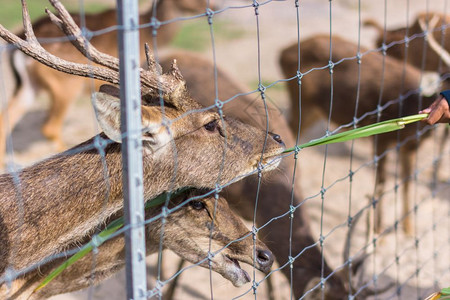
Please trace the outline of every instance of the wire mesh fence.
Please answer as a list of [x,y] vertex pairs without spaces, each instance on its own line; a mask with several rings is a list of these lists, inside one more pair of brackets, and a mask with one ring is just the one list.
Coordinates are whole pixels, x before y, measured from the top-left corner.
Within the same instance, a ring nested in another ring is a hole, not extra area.
[[[84,288],[82,292],[57,296],[53,299],[126,299],[123,268],[125,264],[123,233],[131,229],[126,225],[104,238],[122,217],[122,171],[119,141],[122,136],[143,134],[143,194],[146,204],[147,289],[139,297],[187,299],[422,299],[450,284],[449,159],[448,127],[414,124],[399,132],[334,145],[315,147],[282,154],[281,139],[287,147],[352,128],[418,112],[436,98],[436,91],[445,89],[449,70],[438,50],[432,48],[428,31],[433,31],[436,42],[446,49],[448,1],[408,0],[403,2],[331,1],[165,1],[142,2],[139,24],[141,60],[144,68],[157,77],[153,84],[142,83],[142,131],[120,133],[117,89],[105,86],[99,92],[99,65],[115,73],[114,61],[92,63],[94,51],[83,58],[72,45],[61,43],[65,35],[33,15],[36,3],[28,3],[38,39],[45,49],[60,58],[85,64],[87,80],[48,69],[6,43],[0,44],[2,75],[2,131],[5,143],[5,173],[1,178],[1,230],[0,297],[47,297]],[[114,4],[87,0],[62,2],[74,12],[82,33],[98,50],[118,57],[116,33],[124,28],[117,25]],[[91,252],[69,267],[45,287],[35,290],[48,274],[88,242]],[[70,146],[76,147],[36,165],[28,165]],[[179,74],[183,77],[192,100],[187,100]],[[94,105],[86,99],[73,103],[86,90]],[[143,43],[150,44],[148,63]],[[36,10],[42,12],[47,3],[42,1]],[[13,28],[6,17],[0,24]],[[46,120],[43,110],[48,105],[50,113]],[[49,97],[37,97],[39,88]],[[119,83],[114,74],[109,83]],[[100,131],[106,132],[83,143]]]

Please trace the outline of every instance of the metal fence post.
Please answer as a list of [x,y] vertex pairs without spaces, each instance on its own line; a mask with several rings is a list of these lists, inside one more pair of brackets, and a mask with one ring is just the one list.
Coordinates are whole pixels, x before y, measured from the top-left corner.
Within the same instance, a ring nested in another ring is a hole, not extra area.
[[116,0],[119,31],[119,38],[118,42],[120,63],[120,82],[121,116],[122,146],[124,206],[125,225],[130,229],[125,231],[126,251],[126,273],[127,299],[146,299],[146,289],[145,240],[145,232],[143,222],[145,218],[144,210],[143,187],[142,154],[141,125],[141,105],[140,82],[139,33],[138,29],[139,21],[138,0]]

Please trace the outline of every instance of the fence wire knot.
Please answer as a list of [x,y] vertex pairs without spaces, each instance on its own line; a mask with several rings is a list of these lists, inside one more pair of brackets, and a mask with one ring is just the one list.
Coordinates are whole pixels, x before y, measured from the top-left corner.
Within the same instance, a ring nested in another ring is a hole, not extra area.
[[222,110],[224,104],[222,103],[224,102],[218,99],[215,99],[215,107],[216,105],[217,109]]
[[214,254],[212,252],[208,251],[207,258],[207,259],[209,263],[210,265],[214,257]]
[[378,277],[375,273],[373,276],[373,281],[375,285],[377,283]]
[[383,43],[381,47],[383,56],[386,56],[388,47],[387,46],[383,41]]
[[329,69],[329,73],[332,74],[333,74],[334,70],[333,71],[335,64],[330,60],[328,65]]
[[322,198],[326,192],[326,189],[323,187],[321,187],[321,191],[320,191]]
[[296,74],[297,80],[298,85],[301,85],[302,82],[301,81],[303,77],[303,73],[302,73],[299,71],[297,71],[297,76]]
[[99,135],[97,135],[94,139],[94,147],[98,149],[103,151],[106,147],[107,143],[108,142]]
[[149,26],[155,30],[159,29],[161,25],[161,22],[155,17],[151,17],[151,21],[149,25]]
[[94,36],[94,33],[86,27],[82,26],[84,27],[81,27],[82,34],[80,35],[84,36],[89,42]]
[[256,240],[256,236],[258,232],[258,230],[253,224],[252,229],[252,236],[253,240]]
[[215,193],[218,194],[222,191],[222,186],[218,183],[216,183],[215,188]]
[[353,226],[352,225],[353,217],[352,216],[348,216],[347,225],[349,227]]
[[407,36],[406,35],[404,39],[405,47],[409,47],[409,44],[410,38]]
[[205,13],[207,17],[208,23],[210,25],[212,25],[213,21],[212,19],[214,15],[214,11],[212,10],[209,7],[206,9],[206,13]]
[[258,162],[257,167],[258,177],[261,177],[262,172],[264,168],[264,165],[260,162]]
[[324,243],[325,237],[322,235],[320,235],[319,240],[321,248],[323,245],[323,241]]
[[253,293],[256,294],[256,291],[259,285],[255,280],[253,280],[252,287]]
[[167,207],[165,206],[163,206],[162,208],[161,215],[162,213],[162,218],[164,219],[169,215],[169,211]]
[[349,179],[351,183],[353,180],[353,176],[355,173],[351,170],[349,170]]
[[264,94],[266,90],[266,87],[261,83],[259,83],[258,88],[258,92],[259,90],[261,94]]
[[325,279],[322,277],[320,281],[320,288],[323,290],[325,287]]
[[294,216],[294,213],[296,209],[296,207],[292,205],[291,204],[289,209],[290,215],[291,220]]
[[260,4],[258,2],[254,0],[252,5],[255,9],[255,15],[258,16],[259,14],[259,8]]
[[382,110],[383,110],[381,105],[378,104],[377,107],[377,117],[380,118],[381,116]]
[[300,153],[301,147],[298,145],[297,144],[294,148],[294,159],[297,159],[298,157],[299,151]]
[[91,241],[92,245],[92,250],[94,254],[97,254],[98,252],[98,248],[102,243],[102,239],[96,234],[92,237]]
[[15,280],[17,276],[15,269],[13,267],[9,267],[7,268],[6,268],[4,276],[4,281],[9,284],[7,285],[9,286],[11,282]]
[[358,50],[357,56],[356,54],[356,58],[357,60],[356,59],[357,64],[361,64],[362,58],[362,56],[360,52]]
[[380,156],[376,155],[374,155],[374,164],[377,165],[380,159]]
[[294,257],[293,257],[289,255],[288,257],[288,261],[291,269],[293,268],[293,264],[295,261]]
[[153,291],[152,294],[155,295],[162,296],[162,289],[164,285],[160,280],[157,280],[155,286],[152,290]]

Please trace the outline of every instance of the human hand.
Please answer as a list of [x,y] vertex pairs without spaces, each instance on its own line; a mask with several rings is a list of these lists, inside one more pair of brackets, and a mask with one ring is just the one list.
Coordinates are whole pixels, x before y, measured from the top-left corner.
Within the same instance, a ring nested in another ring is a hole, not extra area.
[[420,113],[427,113],[430,115],[426,118],[422,120],[429,125],[432,125],[436,123],[450,123],[450,111],[449,104],[445,98],[441,95],[439,95],[437,99],[427,108],[419,112]]

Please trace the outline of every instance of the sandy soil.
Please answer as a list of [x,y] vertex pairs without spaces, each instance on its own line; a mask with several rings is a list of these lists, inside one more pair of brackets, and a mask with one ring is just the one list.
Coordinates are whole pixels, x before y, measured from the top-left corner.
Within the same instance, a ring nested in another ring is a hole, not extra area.
[[[447,142],[441,165],[438,184],[433,198],[430,186],[433,171],[432,160],[437,151],[438,130],[434,138],[428,139],[420,149],[417,167],[418,173],[413,185],[412,201],[419,206],[414,214],[416,237],[407,237],[401,231],[389,233],[377,243],[373,256],[366,262],[364,276],[366,280],[378,275],[381,284],[397,280],[402,293],[397,299],[420,299],[436,289],[436,286],[450,286],[450,226],[449,215],[450,165],[449,158],[450,146]],[[323,147],[303,150],[300,155],[300,178],[307,208],[311,219],[314,236],[318,239],[321,231],[326,238],[324,244],[324,255],[330,265],[335,268],[341,266],[346,230],[345,224],[349,211],[353,214],[367,206],[369,196],[372,192],[375,183],[370,140],[359,140],[354,143],[353,156],[350,155],[351,143],[328,147],[327,156]],[[239,39],[216,40],[215,47],[218,65],[254,90],[258,77],[257,20],[259,25],[260,51],[260,74],[264,82],[273,82],[282,78],[278,65],[278,55],[281,49],[297,40],[297,17],[293,1],[270,3],[259,8],[259,16],[256,20],[253,8],[231,9],[214,17],[245,29],[245,34]],[[358,38],[358,0],[332,1],[332,21],[330,26],[329,1],[301,0],[300,5],[300,35],[302,39],[317,33],[330,33],[341,35],[356,42]],[[255,297],[249,284],[241,288],[236,288],[217,274],[211,274],[208,270],[196,267],[183,271],[175,299],[210,299],[212,294],[215,299],[228,299],[242,295],[242,299],[267,299],[266,280],[259,286]],[[56,152],[53,145],[44,140],[39,130],[39,125],[45,116],[47,101],[43,96],[14,131],[13,140],[15,149],[14,162],[21,167]],[[72,107],[64,128],[64,139],[68,146],[75,145],[96,132],[96,124],[88,99],[81,99]],[[409,12],[403,1],[388,1],[387,16],[387,27],[394,27],[414,18],[416,12],[425,10],[428,4],[430,10],[443,11],[445,1],[409,0]],[[98,286],[85,291],[54,297],[53,300],[86,299],[124,299],[124,273],[120,271],[117,275]],[[395,155],[390,155],[386,199],[387,207],[385,218],[387,225],[392,225],[401,213],[400,204],[393,189],[395,177]],[[361,19],[371,17],[382,21],[384,12],[383,1],[361,1]],[[276,270],[271,276],[274,282],[277,299],[289,299],[289,282]],[[356,253],[366,245],[366,224],[362,220],[357,226],[352,242],[352,254]],[[287,94],[280,83],[275,88],[267,90],[268,97],[286,110]],[[173,274],[179,259],[168,252],[164,260],[164,276]],[[302,134],[302,141],[323,136],[325,125],[319,122],[313,129]],[[373,47],[375,31],[361,27],[361,45]],[[149,290],[155,285],[156,257],[148,257]],[[394,287],[377,299],[396,298]],[[323,208],[319,193],[322,186],[327,188]],[[355,174],[352,184],[348,178],[350,165]],[[206,50],[204,54],[211,58],[211,50]],[[256,272],[257,280],[261,280],[263,275]],[[434,220],[438,220],[435,228],[430,223]],[[252,274],[251,267],[245,268]],[[400,257],[397,264],[395,256]]]

